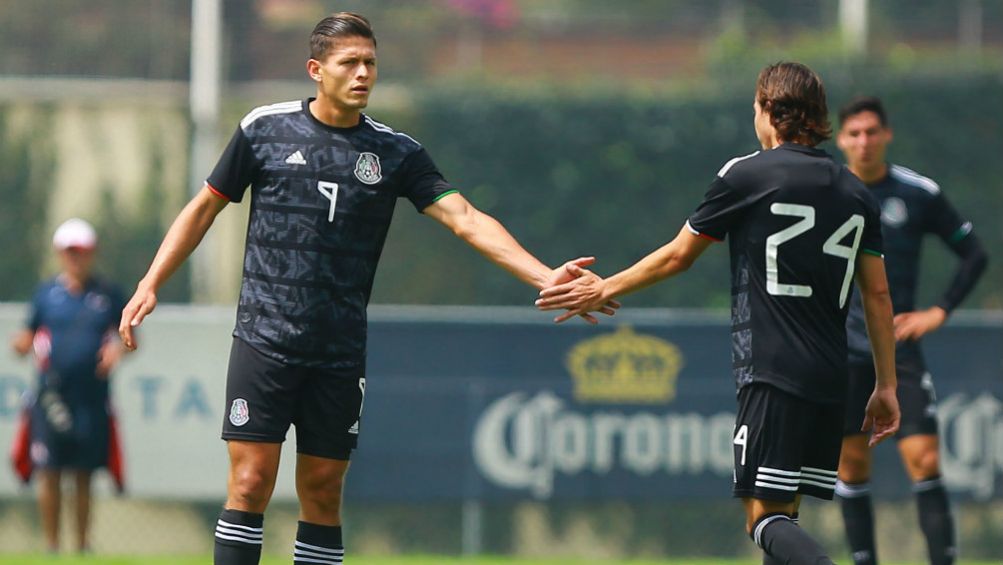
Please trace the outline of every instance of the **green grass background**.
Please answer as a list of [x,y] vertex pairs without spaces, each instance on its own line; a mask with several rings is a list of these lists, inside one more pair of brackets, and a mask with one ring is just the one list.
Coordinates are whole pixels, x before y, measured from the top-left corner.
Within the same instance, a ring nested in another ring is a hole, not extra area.
[[[715,558],[656,560],[627,560],[623,561],[601,560],[588,561],[577,558],[517,558],[495,557],[466,558],[437,556],[402,556],[388,557],[348,556],[348,565],[494,565],[579,565],[591,563],[598,565],[621,563],[628,565],[760,565],[760,560],[740,560]],[[0,565],[211,565],[211,556],[164,557],[88,556],[81,557],[69,555],[52,556],[46,555],[0,555]],[[260,565],[290,565],[291,557],[264,556]],[[990,565],[991,562],[964,561],[959,565]],[[923,565],[920,563],[910,563],[896,562],[885,565]]]

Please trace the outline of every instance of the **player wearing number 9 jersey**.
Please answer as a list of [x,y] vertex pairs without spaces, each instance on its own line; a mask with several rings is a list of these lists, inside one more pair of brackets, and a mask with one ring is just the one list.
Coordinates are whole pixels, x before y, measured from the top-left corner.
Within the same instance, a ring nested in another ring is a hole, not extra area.
[[[215,525],[215,565],[253,565],[259,562],[263,537],[263,514],[275,485],[282,443],[291,423],[297,427],[296,487],[301,518],[294,547],[294,563],[342,564],[341,495],[352,449],[356,448],[365,389],[366,311],[376,268],[398,197],[407,198],[420,212],[432,217],[491,260],[525,282],[538,288],[570,279],[569,264],[588,265],[593,259],[585,257],[552,270],[522,248],[499,222],[475,209],[445,181],[419,143],[362,113],[377,78],[375,34],[366,18],[345,11],[322,19],[312,31],[306,71],[317,86],[315,98],[260,107],[246,115],[202,190],[185,208],[172,225],[151,266],[123,312],[119,330],[127,348],[135,348],[132,331],[156,305],[156,292],[194,249],[228,202],[239,202],[250,185],[250,212],[241,292],[227,378],[223,437],[227,442],[230,464],[226,503]],[[612,315],[615,304],[600,310]]]
[[731,259],[733,373],[739,390],[735,435],[735,494],[745,505],[748,532],[766,554],[764,563],[832,564],[822,548],[795,523],[800,494],[832,499],[842,436],[847,346],[845,323],[854,278],[861,289],[879,377],[866,412],[875,429],[874,442],[894,433],[898,426],[891,310],[882,258],[882,244],[878,203],[857,178],[815,146],[829,136],[824,87],[815,72],[795,62],[767,66],[759,75],[754,103],[756,133],[764,150],[730,160],[721,168],[702,201],[675,239],[629,268],[606,279],[580,268],[581,278],[542,291],[538,305],[544,309],[570,308],[557,321],[594,309],[613,297],[630,292],[686,270],[712,242],[728,239]]

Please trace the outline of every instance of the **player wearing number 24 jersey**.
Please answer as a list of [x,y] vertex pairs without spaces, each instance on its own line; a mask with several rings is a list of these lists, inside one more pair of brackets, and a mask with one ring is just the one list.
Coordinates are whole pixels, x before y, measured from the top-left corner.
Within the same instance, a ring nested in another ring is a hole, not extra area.
[[703,201],[686,223],[693,234],[716,242],[728,238],[731,259],[733,372],[739,388],[754,383],[767,383],[796,396],[817,402],[840,403],[845,395],[847,346],[845,324],[857,254],[882,255],[880,211],[876,200],[848,169],[835,163],[823,150],[786,142],[773,149],[735,158],[722,167]]
[[719,170],[704,199],[674,239],[626,270],[604,279],[583,268],[573,268],[580,278],[542,290],[537,305],[544,310],[568,308],[556,321],[597,308],[607,301],[685,271],[712,242],[728,239],[731,259],[733,372],[739,389],[735,434],[735,494],[745,505],[747,531],[766,554],[765,563],[825,565],[832,563],[818,544],[796,524],[800,494],[832,499],[841,440],[847,361],[846,316],[854,278],[860,285],[879,377],[867,409],[868,424],[874,427],[873,443],[891,435],[898,427],[891,306],[883,264],[879,206],[860,181],[815,146],[830,136],[824,88],[817,74],[798,63],[780,63],[764,68],[758,78],[754,103],[755,131],[764,150],[730,160]]

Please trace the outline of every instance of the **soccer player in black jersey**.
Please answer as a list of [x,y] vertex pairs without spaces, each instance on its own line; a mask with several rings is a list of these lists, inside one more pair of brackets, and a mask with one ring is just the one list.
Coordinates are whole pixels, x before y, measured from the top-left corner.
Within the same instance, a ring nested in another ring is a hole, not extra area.
[[[841,108],[837,143],[847,159],[849,169],[863,181],[880,202],[885,255],[894,313],[898,391],[902,420],[897,437],[900,454],[916,494],[921,528],[926,537],[931,565],[948,565],[955,561],[954,527],[939,464],[939,447],[934,388],[919,345],[920,338],[940,327],[973,287],[986,267],[987,255],[968,222],[958,214],[935,182],[906,168],[886,162],[885,153],[893,135],[882,102],[875,97],[859,97]],[[840,482],[837,487],[854,562],[858,565],[873,565],[877,562],[869,484],[871,456],[866,439],[852,423],[861,419],[867,390],[874,382],[873,366],[860,301],[853,297],[847,323],[850,380],[847,401],[847,423],[839,467]],[[922,241],[927,234],[936,234],[960,259],[951,283],[936,304],[924,310],[916,310],[915,298]]]
[[685,271],[713,241],[729,240],[732,276],[732,350],[739,405],[735,430],[735,496],[743,499],[749,533],[765,553],[764,562],[815,565],[832,563],[818,544],[797,526],[795,520],[801,493],[831,500],[836,483],[843,422],[847,358],[845,321],[854,277],[860,288],[878,376],[859,427],[872,430],[872,445],[894,433],[898,426],[891,305],[885,277],[878,203],[858,179],[815,146],[829,136],[824,87],[816,73],[798,63],[780,63],[764,68],[758,78],[754,101],[755,129],[763,150],[727,161],[710,186],[705,198],[673,240],[625,270],[604,280],[583,268],[571,267],[581,278],[541,291],[537,305],[544,309],[570,309],[555,321],[601,307],[606,301]]
[[[300,521],[294,548],[294,563],[331,564],[343,563],[340,508],[343,482],[359,433],[365,386],[366,310],[378,261],[398,197],[408,198],[417,210],[439,221],[493,262],[537,288],[572,279],[568,265],[588,265],[592,258],[583,258],[551,270],[522,248],[500,223],[475,209],[444,179],[420,143],[362,113],[377,78],[376,42],[368,20],[355,14],[337,13],[320,21],[312,32],[307,72],[317,87],[315,98],[258,107],[244,117],[202,190],[182,211],[169,230],[151,266],[122,315],[120,331],[126,347],[135,348],[133,329],[155,308],[157,290],[197,246],[219,212],[230,202],[240,202],[250,184],[251,202],[242,283],[226,386],[227,403],[222,436],[227,441],[230,464],[227,501],[215,526],[215,565],[246,565],[259,563],[263,533],[263,514],[275,485],[281,446],[290,423],[297,426],[296,488],[300,504]],[[612,315],[615,302],[601,311]]]

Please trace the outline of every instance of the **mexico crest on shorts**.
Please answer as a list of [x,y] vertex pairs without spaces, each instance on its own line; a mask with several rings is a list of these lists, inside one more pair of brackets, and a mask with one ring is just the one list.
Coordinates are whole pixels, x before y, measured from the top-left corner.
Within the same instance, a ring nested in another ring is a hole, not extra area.
[[360,181],[368,185],[375,184],[381,180],[381,170],[379,158],[376,154],[369,152],[361,152],[355,166],[354,174]]
[[246,400],[241,398],[236,398],[232,403],[229,415],[229,421],[235,426],[244,426],[249,420],[249,408]]

